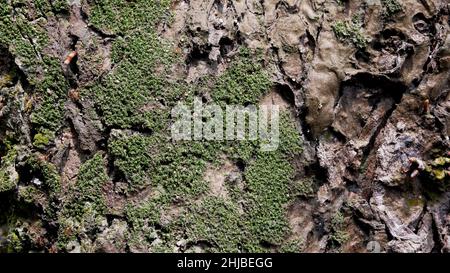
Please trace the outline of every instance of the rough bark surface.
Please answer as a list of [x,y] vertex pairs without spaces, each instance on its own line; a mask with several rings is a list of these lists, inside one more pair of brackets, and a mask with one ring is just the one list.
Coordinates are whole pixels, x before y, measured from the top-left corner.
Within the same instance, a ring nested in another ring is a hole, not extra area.
[[[0,0],[0,252],[371,252],[450,252],[450,4],[445,0],[339,0],[138,0],[134,1],[60,0]],[[175,142],[170,139],[171,109],[180,101],[191,102],[194,97],[201,97],[204,104],[278,104],[283,109],[281,145],[276,152],[262,153],[251,142]]]

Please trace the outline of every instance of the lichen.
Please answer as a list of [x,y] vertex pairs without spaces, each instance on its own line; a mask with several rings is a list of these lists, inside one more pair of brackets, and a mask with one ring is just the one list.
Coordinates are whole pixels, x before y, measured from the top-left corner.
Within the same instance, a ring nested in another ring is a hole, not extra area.
[[450,157],[446,156],[438,156],[433,159],[429,160],[426,164],[425,169],[423,172],[425,180],[429,182],[435,186],[430,188],[434,188],[440,191],[446,191],[450,186]]

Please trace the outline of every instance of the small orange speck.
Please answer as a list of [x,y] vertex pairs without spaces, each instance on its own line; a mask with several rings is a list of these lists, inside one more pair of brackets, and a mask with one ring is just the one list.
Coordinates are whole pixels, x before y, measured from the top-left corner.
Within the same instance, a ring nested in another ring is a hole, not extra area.
[[65,65],[69,65],[74,57],[78,54],[77,53],[76,51],[72,51],[67,57],[64,62]]

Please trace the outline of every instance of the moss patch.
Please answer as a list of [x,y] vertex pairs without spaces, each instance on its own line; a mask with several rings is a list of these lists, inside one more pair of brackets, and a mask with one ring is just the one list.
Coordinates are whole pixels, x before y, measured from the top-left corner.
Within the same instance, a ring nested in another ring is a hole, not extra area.
[[301,197],[310,198],[315,196],[315,191],[316,191],[315,187],[315,183],[313,179],[311,178],[303,178],[305,179],[296,180],[296,181],[292,183],[291,189],[291,193],[292,195]]
[[391,17],[396,14],[402,11],[403,9],[403,8],[399,1],[395,0],[381,0],[384,10],[384,15],[387,17]]
[[[286,206],[292,199],[288,193],[294,176],[294,169],[289,161],[302,150],[299,134],[290,116],[284,112],[280,127],[281,135],[280,147],[275,152],[261,152],[257,143],[248,141],[232,144],[226,151],[236,158],[244,161],[246,166],[244,173],[245,192],[230,185],[228,187],[233,201],[212,197],[203,201],[200,205],[196,205],[192,211],[188,213],[186,226],[189,240],[195,242],[206,241],[212,244],[206,251],[227,251],[260,252],[267,251],[266,245],[280,246],[288,234],[289,228],[286,216]],[[244,153],[235,152],[245,149]],[[242,208],[236,207],[240,203]]]
[[284,206],[289,201],[288,192],[288,186],[293,177],[293,169],[291,165],[277,153],[265,153],[258,156],[255,161],[248,166],[245,173],[245,178],[249,189],[250,201],[252,205],[249,211],[249,226],[252,234],[261,242],[267,242],[272,244],[276,244],[282,240],[288,229]]
[[9,150],[7,154],[1,158],[0,165],[0,193],[12,190],[17,186],[18,180],[18,176],[15,170],[15,161],[17,154],[16,150],[14,148]]
[[38,148],[44,148],[53,140],[55,136],[54,132],[46,129],[43,129],[41,132],[36,134],[33,139],[33,145]]
[[202,179],[203,172],[208,162],[214,161],[216,155],[221,148],[217,143],[201,142],[188,142],[168,143],[165,135],[144,136],[140,135],[133,135],[131,136],[122,136],[110,142],[109,146],[110,152],[114,157],[114,164],[125,176],[130,185],[130,191],[139,190],[148,185],[157,186],[162,186],[168,195],[173,198],[177,196],[180,198],[198,195],[206,189],[206,185]]
[[[138,204],[129,204],[126,214],[132,226],[129,239],[137,244],[142,239],[149,244],[158,242],[157,246],[152,244],[151,249],[155,251],[173,251],[172,247],[178,240],[185,241],[191,246],[204,245],[204,252],[240,252],[267,251],[267,244],[277,246],[282,244],[289,231],[286,215],[286,206],[290,201],[289,188],[293,180],[294,170],[290,162],[302,150],[299,134],[292,118],[284,112],[280,128],[281,139],[280,148],[273,152],[261,152],[258,143],[248,142],[225,143],[205,142],[186,142],[168,143],[155,136],[144,136],[140,135],[122,136],[112,142],[110,146],[114,151],[116,163],[125,173],[142,172],[139,176],[148,179],[148,185],[154,189],[155,197]],[[206,195],[208,186],[202,178],[208,163],[215,162],[218,154],[232,155],[235,160],[243,160],[246,165],[244,175],[245,190],[240,190],[228,184],[231,200]],[[167,225],[160,222],[162,217],[174,203],[185,209],[179,219],[174,219]],[[245,156],[238,152],[240,147],[246,147]],[[156,227],[164,226],[163,230]],[[131,158],[140,159],[135,161]]]
[[347,242],[349,238],[349,234],[348,233],[344,231],[345,219],[342,213],[341,212],[337,212],[333,217],[331,221],[331,233],[329,239],[329,241],[332,247],[337,248],[341,246],[346,242]]
[[234,105],[256,104],[259,99],[269,90],[271,83],[266,72],[263,69],[260,58],[251,53],[247,48],[243,48],[239,55],[223,75],[219,77],[213,88],[211,95],[214,101]]
[[125,128],[146,129],[156,131],[163,129],[167,125],[170,112],[167,107],[173,106],[183,91],[183,85],[167,78],[167,71],[177,60],[177,56],[171,45],[158,36],[155,29],[157,23],[170,17],[168,10],[170,1],[113,1],[93,1],[90,19],[92,24],[106,32],[122,34],[113,43],[111,57],[115,68],[100,83],[82,91],[82,96],[92,98],[101,110],[103,119],[106,125],[116,128]]
[[93,234],[98,231],[98,227],[103,225],[106,220],[104,215],[107,211],[107,207],[104,192],[104,188],[109,179],[107,174],[103,157],[101,153],[97,153],[81,165],[75,186],[69,190],[68,196],[72,197],[64,203],[58,218],[59,225],[58,234],[58,240],[57,245],[60,250],[72,250],[67,248],[69,242],[78,240],[87,234]]
[[58,173],[57,169],[54,164],[48,162],[41,158],[36,154],[30,157],[27,161],[28,166],[30,167],[31,171],[39,175],[39,176],[43,181],[43,187],[45,187],[51,195],[56,196],[60,193],[61,189],[61,184],[60,177]]
[[106,172],[105,164],[101,154],[98,153],[81,165],[75,186],[73,190],[71,202],[67,203],[65,209],[66,214],[74,217],[78,217],[83,214],[83,210],[85,210],[86,204],[90,204],[89,207],[99,213],[104,213],[106,209],[106,203],[103,189],[109,178]]
[[204,200],[200,205],[196,205],[189,209],[183,221],[183,225],[186,230],[186,234],[190,241],[194,243],[201,242],[209,242],[213,246],[206,251],[229,252],[236,252],[241,251],[242,243],[249,239],[246,235],[246,227],[243,221],[236,205],[218,198],[211,197]]
[[364,48],[368,45],[368,40],[363,33],[363,29],[361,25],[353,20],[351,21],[337,21],[332,27],[333,30],[337,38],[342,42],[348,43],[352,44],[359,49]]
[[82,91],[83,96],[92,96],[100,108],[103,114],[102,118],[108,126],[123,128],[144,128],[156,131],[162,129],[167,126],[169,114],[167,106],[173,105],[177,96],[182,90],[176,82],[172,82],[163,76],[159,76],[155,71],[160,66],[167,67],[173,62],[175,57],[169,46],[154,33],[147,33],[133,33],[125,39],[118,39],[114,44],[112,55],[113,60],[116,64],[115,68],[104,80],[101,84],[96,85],[90,89]]
[[90,4],[92,9],[90,13],[90,21],[92,24],[108,33],[127,33],[137,29],[154,28],[163,17],[170,18],[169,8],[171,1],[167,0],[154,1],[154,0],[129,1],[113,0],[93,0]]
[[59,60],[52,56],[46,55],[44,49],[47,45],[49,41],[46,31],[47,17],[54,16],[54,12],[63,7],[60,1],[42,1],[11,1],[11,4],[4,4],[0,5],[0,31],[2,34],[0,38],[0,44],[8,49],[12,55],[20,61],[20,68],[24,71],[31,86],[35,89],[36,99],[36,105],[31,117],[33,125],[35,125],[38,132],[44,129],[54,130],[58,128],[61,124],[63,116],[63,106],[69,85],[64,76]]

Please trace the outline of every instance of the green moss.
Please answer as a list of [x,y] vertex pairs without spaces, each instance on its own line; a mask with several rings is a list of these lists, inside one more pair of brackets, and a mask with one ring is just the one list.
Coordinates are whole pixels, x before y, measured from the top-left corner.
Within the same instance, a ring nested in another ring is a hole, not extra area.
[[245,171],[244,176],[248,187],[250,207],[248,213],[248,225],[251,234],[256,237],[256,240],[260,242],[267,242],[276,244],[282,240],[288,229],[288,224],[285,215],[284,205],[289,201],[288,192],[288,186],[293,177],[294,170],[287,160],[286,160],[278,153],[261,153],[254,161],[249,164]]
[[[245,205],[242,212],[232,205],[221,199],[213,199],[210,203],[216,202],[215,206],[225,211],[231,218],[226,220],[228,224],[225,229],[219,228],[223,216],[215,217],[212,212],[202,211],[195,219],[201,223],[200,227],[190,224],[193,230],[191,234],[196,240],[204,240],[213,243],[214,247],[208,251],[222,251],[226,249],[237,250],[247,252],[257,252],[268,251],[262,245],[267,244],[278,245],[288,233],[289,229],[286,217],[285,207],[292,199],[289,195],[289,190],[294,174],[294,170],[290,162],[293,157],[302,151],[300,137],[293,120],[289,114],[282,112],[280,127],[280,146],[275,152],[262,152],[257,142],[247,141],[232,143],[226,151],[232,158],[239,158],[244,161],[246,165],[244,175],[245,191],[241,191],[229,185],[227,186],[233,201],[244,200]],[[241,219],[242,225],[234,222],[235,217]],[[195,232],[202,234],[202,238],[194,237]],[[201,204],[202,208],[206,205]]]
[[218,198],[211,197],[205,199],[201,204],[191,207],[183,220],[183,225],[186,230],[186,234],[190,242],[194,243],[206,241],[214,245],[210,248],[206,251],[215,252],[236,252],[240,251],[239,245],[243,242],[249,239],[245,234],[246,227],[242,220],[241,216],[236,205]]
[[[114,154],[114,163],[130,181],[136,180],[130,174],[137,174],[146,181],[145,185],[153,187],[156,197],[139,204],[130,204],[126,210],[127,218],[131,224],[130,241],[139,245],[139,239],[151,244],[157,237],[160,244],[150,247],[155,251],[172,251],[171,246],[185,234],[190,244],[205,242],[209,245],[204,251],[213,252],[228,251],[259,252],[268,251],[263,245],[268,244],[278,245],[288,234],[289,228],[286,217],[285,207],[292,199],[289,188],[292,184],[294,170],[290,162],[302,149],[299,133],[290,114],[282,113],[280,149],[269,153],[261,152],[257,142],[205,142],[199,141],[168,143],[163,136],[144,136],[139,134],[115,136],[110,143],[110,154]],[[245,158],[246,167],[244,175],[245,191],[239,190],[231,185],[227,185],[231,199],[227,200],[220,198],[205,196],[208,186],[203,178],[207,164],[217,162],[218,155],[223,153],[237,160]],[[164,225],[164,231],[158,229],[160,218],[174,202],[189,210],[183,213],[179,221],[173,221],[168,226]],[[238,200],[243,200],[242,209],[236,205]],[[199,197],[202,201],[194,203]],[[241,148],[245,148],[246,152],[242,153]]]
[[[150,31],[144,32],[133,32],[125,38],[119,38],[113,43],[112,56],[111,55],[113,63],[127,62],[125,66],[137,67],[145,69],[153,69],[160,65],[170,65],[175,61],[176,55],[171,48],[171,44],[162,39],[157,33]],[[152,70],[145,70],[147,73]]]
[[34,203],[39,192],[38,191],[35,186],[25,186],[23,187],[19,187],[18,195],[19,199],[27,203]]
[[304,242],[300,239],[292,239],[288,241],[281,246],[279,252],[284,253],[300,253],[304,247]]
[[289,157],[292,157],[299,154],[303,151],[301,138],[300,137],[300,132],[298,126],[296,125],[297,121],[292,117],[290,113],[284,111],[280,113],[280,128],[279,126],[280,134],[280,147],[279,145],[280,152]]
[[349,234],[345,232],[340,230],[336,230],[330,235],[329,239],[332,243],[333,246],[337,247],[341,246],[346,243],[349,239]]
[[254,55],[247,49],[243,48],[240,52],[239,56],[235,59],[231,66],[218,78],[213,88],[211,96],[215,102],[235,105],[256,104],[263,94],[269,91],[271,84],[270,80],[267,74],[264,70],[260,59]]
[[208,197],[199,204],[191,206],[182,221],[182,227],[186,232],[189,241],[193,243],[208,241],[211,245],[206,251],[217,252],[261,252],[268,251],[262,245],[267,244],[277,245],[284,239],[289,229],[286,217],[285,206],[290,199],[288,195],[288,186],[293,174],[293,170],[290,164],[277,153],[262,153],[247,166],[244,176],[247,190],[239,197],[246,201],[243,209],[238,208],[235,201],[229,201],[215,197]]
[[132,228],[136,230],[140,230],[144,228],[144,226],[148,225],[152,225],[159,224],[161,215],[162,208],[162,204],[156,200],[151,200],[138,204],[127,204],[125,211],[125,215]]
[[333,247],[339,247],[341,246],[348,241],[349,237],[349,234],[343,230],[344,228],[345,223],[345,219],[342,213],[341,212],[337,212],[333,217],[331,221],[331,231],[329,239],[329,241]]
[[[277,147],[277,151],[287,158],[292,158],[297,155],[301,154],[303,150],[302,143],[299,130],[296,125],[296,120],[292,117],[290,113],[286,111],[280,111],[279,128],[279,146]],[[228,143],[227,152],[230,158],[234,159],[238,159],[242,160],[246,162],[255,157],[259,153],[262,142],[259,140],[252,141],[248,140],[242,141],[234,141]]]
[[148,137],[140,135],[133,135],[131,136],[122,136],[115,139],[109,143],[109,151],[114,157],[114,164],[124,175],[127,180],[130,184],[130,190],[137,190],[149,185],[162,186],[168,194],[173,197],[194,196],[202,192],[206,189],[206,185],[202,179],[202,175],[207,163],[213,161],[220,148],[217,143],[199,142],[189,142],[167,143],[167,136],[156,135]]
[[90,22],[98,28],[106,32],[124,34],[114,40],[111,56],[115,68],[98,84],[82,91],[82,96],[92,98],[103,113],[102,118],[106,125],[117,128],[141,128],[154,131],[162,130],[167,126],[171,107],[178,101],[180,95],[183,91],[183,85],[171,80],[166,77],[168,69],[175,63],[179,61],[171,45],[157,35],[155,28],[158,23],[170,17],[169,6],[171,1],[166,0],[160,1],[145,0],[139,1],[123,1],[112,0],[108,1],[92,1],[91,6]]
[[99,226],[101,226],[106,219],[104,215],[107,211],[106,199],[104,192],[104,188],[109,179],[107,174],[103,157],[101,153],[97,153],[91,158],[84,162],[80,167],[76,183],[67,195],[71,197],[64,204],[58,217],[59,226],[58,233],[58,240],[57,245],[60,250],[66,250],[67,244],[72,241],[76,241],[79,236],[88,233],[93,233],[97,232]]
[[361,24],[357,23],[353,21],[337,21],[332,27],[333,30],[337,38],[342,42],[351,43],[356,47],[362,49],[360,48],[365,48],[368,44],[368,40],[363,33],[363,30]]
[[171,47],[154,33],[143,32],[131,33],[126,39],[119,39],[114,42],[112,54],[112,58],[116,65],[115,69],[101,83],[87,90],[82,91],[82,95],[86,97],[92,96],[102,112],[105,123],[109,126],[124,128],[145,128],[157,131],[167,126],[170,110],[166,107],[174,105],[183,89],[176,82],[172,82],[163,75],[159,75],[155,71],[162,67],[162,71],[176,61],[176,55],[171,51]]
[[42,16],[50,16],[54,13],[67,13],[69,10],[69,1],[67,0],[34,0],[33,3],[35,8],[37,12],[40,12]]
[[114,166],[123,173],[125,177],[130,184],[130,189],[139,189],[149,184],[148,172],[152,164],[152,158],[150,152],[150,146],[155,144],[155,140],[154,138],[137,135],[133,135],[131,136],[125,136],[115,139],[108,144],[109,151],[114,159]]
[[92,10],[89,18],[91,23],[92,24],[108,33],[126,33],[141,28],[145,29],[150,28],[154,28],[159,21],[164,18],[169,18],[170,14],[169,12],[170,0],[163,0],[159,1],[149,0],[132,1],[110,0],[95,0],[90,3]]
[[57,13],[65,12],[69,11],[70,6],[69,5],[69,1],[65,0],[52,0],[51,3],[53,11]]
[[172,199],[177,198],[185,200],[196,197],[207,190],[207,185],[203,179],[203,174],[208,162],[213,162],[217,160],[217,156],[220,152],[222,147],[216,143],[206,142],[182,142],[172,145],[166,144],[156,158],[156,167],[152,173],[151,180],[157,185],[162,185]]
[[3,34],[0,38],[0,43],[8,47],[11,53],[19,57],[27,72],[36,73],[40,60],[39,54],[48,42],[48,38],[43,27],[45,24],[45,19],[41,18],[32,22],[29,21],[29,12],[33,10],[33,5],[27,5],[27,3],[24,5],[15,5],[14,12],[11,5],[2,6],[0,13],[2,15],[2,19],[0,22],[0,28]]
[[315,184],[313,179],[311,178],[307,178],[299,180],[298,180],[292,183],[291,191],[294,196],[298,196],[303,197],[310,198],[315,196]]
[[52,196],[56,196],[60,193],[61,189],[61,183],[59,174],[57,169],[54,164],[48,162],[41,159],[36,155],[32,155],[27,161],[28,165],[33,172],[38,174],[43,180],[43,185],[49,192]]
[[[69,85],[64,76],[59,60],[49,55],[46,55],[44,49],[48,44],[49,40],[45,26],[47,21],[46,17],[54,16],[53,12],[57,8],[51,5],[61,1],[41,1],[21,1],[25,3],[14,2],[14,12],[11,5],[0,5],[0,33],[0,45],[8,48],[12,55],[20,61],[22,70],[26,73],[27,79],[37,95],[36,106],[31,116],[31,121],[38,131],[44,128],[51,130],[56,130],[61,124],[63,117],[63,106]],[[29,15],[36,13],[38,17],[30,20]]]
[[[206,251],[265,251],[262,245],[266,243],[276,244],[283,239],[289,229],[285,213],[285,206],[289,201],[289,184],[293,177],[293,169],[289,162],[290,158],[301,151],[301,143],[299,137],[294,137],[298,132],[288,115],[281,130],[287,133],[282,134],[281,149],[271,153],[259,152],[259,146],[249,146],[248,164],[244,176],[248,192],[239,192],[237,197],[247,201],[243,214],[234,203],[218,198],[208,197],[200,203],[187,206],[190,211],[183,214],[179,224],[171,227],[169,236],[159,247],[167,246],[174,240],[174,236],[184,231],[192,243],[207,241],[212,245]],[[137,206],[133,204],[128,207],[126,215],[133,227],[130,238],[133,242],[145,238],[147,242],[155,241],[155,232],[162,236],[155,228],[159,223],[160,214],[175,200],[189,203],[208,190],[208,186],[202,178],[208,162],[214,162],[221,151],[229,152],[224,143],[190,142],[167,143],[155,136],[132,135],[119,137],[111,142],[110,149],[115,158],[115,165],[124,172],[127,178],[131,174],[138,174],[138,177],[148,179],[148,184],[158,191],[158,198]]]
[[[148,186],[157,189],[158,197],[140,204],[130,204],[126,210],[126,216],[132,227],[129,234],[131,244],[138,245],[144,241],[150,244],[157,238],[163,242],[151,246],[153,251],[168,251],[179,235],[185,233],[191,242],[207,241],[212,245],[206,251],[265,251],[263,244],[268,243],[276,244],[286,236],[288,229],[284,206],[289,202],[288,188],[293,176],[293,169],[288,161],[302,151],[299,131],[288,114],[282,113],[280,133],[281,140],[280,147],[275,153],[260,153],[258,142],[205,142],[201,141],[189,142],[169,142],[164,127],[152,135],[122,133],[114,134],[107,146],[114,159],[114,165],[124,176],[129,183],[129,190],[136,191]],[[158,229],[161,214],[174,202],[188,204],[207,192],[208,186],[203,179],[204,172],[208,163],[217,162],[217,156],[223,152],[235,155],[234,159],[243,158],[248,165],[244,177],[250,191],[236,193],[236,198],[246,200],[245,214],[243,216],[236,206],[225,200],[208,197],[200,203],[186,206],[192,211],[184,214],[180,221],[164,227],[164,232]],[[267,89],[265,83],[263,88],[258,88],[255,96],[251,99],[254,103]]]
[[130,246],[142,246],[145,242],[141,241],[144,240],[147,242],[153,242],[157,238],[157,234],[155,226],[160,225],[160,221],[161,215],[164,210],[164,203],[162,199],[152,199],[137,204],[133,203],[128,204],[125,209],[125,216],[130,226],[128,233],[128,241]]
[[44,148],[49,144],[51,140],[53,140],[55,136],[54,132],[46,129],[43,129],[41,132],[43,133],[38,133],[34,136],[33,141],[33,145],[38,148]]
[[62,69],[57,59],[50,57],[45,57],[43,66],[45,72],[45,76],[43,80],[37,83],[36,88],[40,94],[41,98],[31,115],[31,121],[38,129],[38,131],[45,133],[46,130],[50,130],[55,131],[61,124],[64,113],[64,103],[66,100],[66,95],[69,88],[69,84],[62,73]]
[[24,248],[22,240],[15,232],[12,232],[8,234],[7,239],[7,253],[18,253],[22,252],[23,248]]
[[16,148],[15,150],[14,148],[9,150],[7,154],[1,158],[0,165],[0,193],[12,190],[17,186],[18,180],[18,176],[15,170],[15,160],[17,155]]
[[386,17],[391,17],[396,14],[402,11],[403,9],[403,8],[399,1],[395,0],[381,0],[384,9],[384,13]]
[[82,164],[79,171],[76,184],[72,194],[72,201],[66,204],[65,210],[67,215],[78,217],[82,215],[86,208],[85,204],[90,204],[89,208],[99,213],[104,213],[107,207],[106,206],[105,196],[103,192],[104,186],[108,182],[109,178],[106,172],[106,170],[102,155],[98,153],[93,156],[93,157]]
[[245,162],[249,161],[256,156],[260,144],[259,141],[253,141],[246,140],[242,141],[232,142],[228,148],[227,153],[231,159],[237,160],[241,160]]
[[345,219],[342,213],[341,212],[337,212],[333,217],[331,220],[331,227],[333,230],[337,230],[342,228],[344,223],[345,223]]
[[79,194],[79,198],[84,201],[93,203],[98,210],[102,210],[105,206],[104,203],[103,192],[103,188],[105,184],[109,179],[108,175],[107,175],[104,161],[102,156],[99,152],[90,159],[85,162],[81,165],[77,179],[76,188],[77,193]]
[[1,140],[0,138],[0,156],[7,154],[14,146],[14,144],[17,144],[17,140],[14,133],[8,130],[6,130],[5,135]]
[[67,215],[67,211],[63,210],[58,219],[59,228],[58,229],[57,246],[60,252],[62,251],[73,250],[71,249],[67,249],[69,243],[73,242],[77,242],[80,238],[84,238],[86,241],[86,236],[90,234],[94,234],[98,233],[100,227],[105,227],[107,220],[103,214],[99,213],[92,203],[87,202],[83,204],[76,210],[70,210],[71,215]]
[[49,220],[56,220],[59,207],[59,198],[61,190],[61,178],[55,165],[42,159],[38,154],[34,154],[26,160],[27,165],[32,173],[42,181],[42,189],[48,196],[49,204],[44,207],[44,211],[45,217]]

